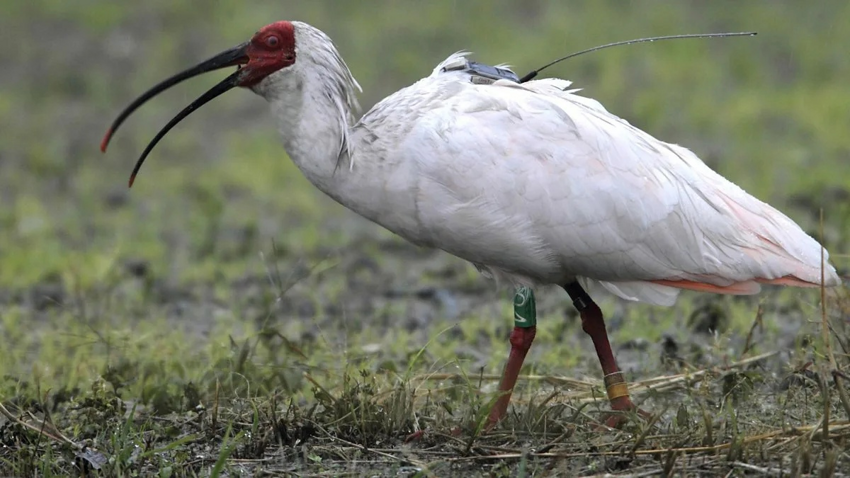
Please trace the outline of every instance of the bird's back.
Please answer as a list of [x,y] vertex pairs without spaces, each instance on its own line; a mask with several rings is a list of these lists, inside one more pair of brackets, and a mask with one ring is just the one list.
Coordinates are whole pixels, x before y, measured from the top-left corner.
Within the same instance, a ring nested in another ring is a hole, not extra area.
[[[720,176],[687,150],[658,140],[609,113],[597,102],[568,91],[569,81],[548,79],[521,84],[503,80],[488,85],[476,84],[462,68],[445,68],[466,60],[455,54],[436,68],[431,76],[385,99],[362,118],[353,133],[363,161],[381,162],[393,181],[385,182],[384,201],[409,204],[405,214],[376,214],[372,219],[416,243],[440,248],[514,282],[564,284],[575,278],[596,280],[620,297],[670,304],[680,288],[730,293],[755,293],[760,282],[805,285],[820,284],[821,246],[787,217]],[[825,267],[826,286],[841,282],[828,262]]]

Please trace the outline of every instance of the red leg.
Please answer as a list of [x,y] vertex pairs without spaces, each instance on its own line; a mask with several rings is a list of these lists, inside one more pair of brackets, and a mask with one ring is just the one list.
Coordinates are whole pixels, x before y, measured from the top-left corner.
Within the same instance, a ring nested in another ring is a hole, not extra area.
[[[607,395],[612,409],[616,411],[635,411],[645,416],[649,414],[638,409],[630,399],[627,385],[611,349],[601,310],[577,282],[564,287],[573,300],[575,306],[580,312],[583,330],[591,337],[603,372]],[[610,417],[605,424],[614,427],[620,424],[624,418],[621,414]]]
[[536,326],[526,327],[515,326],[510,336],[511,351],[500,383],[499,390],[505,393],[499,397],[491,410],[485,430],[490,430],[505,416],[516,381],[527,353],[530,348],[536,334]]
[[529,287],[519,287],[516,292],[514,299],[514,318],[515,326],[510,336],[511,351],[498,389],[504,394],[499,397],[491,410],[485,430],[489,431],[505,416],[518,376],[527,353],[531,346],[536,334],[536,303],[533,292]]
[[[510,399],[525,358],[532,344],[536,334],[536,305],[533,291],[525,287],[519,287],[515,295],[514,302],[514,316],[515,326],[510,336],[511,351],[498,389],[504,393],[499,397],[491,410],[485,430],[489,431],[505,416]],[[408,435],[406,442],[420,439],[424,434],[424,430]],[[460,435],[460,429],[452,430],[452,435]]]

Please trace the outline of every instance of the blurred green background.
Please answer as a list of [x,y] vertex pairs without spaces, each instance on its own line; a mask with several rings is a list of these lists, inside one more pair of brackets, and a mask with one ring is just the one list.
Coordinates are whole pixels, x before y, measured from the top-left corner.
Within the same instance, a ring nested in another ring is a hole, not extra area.
[[[145,339],[147,350],[166,354],[181,350],[183,342],[166,343],[164,336],[182,328],[199,337],[223,337],[272,317],[290,340],[303,340],[318,326],[417,328],[435,318],[452,321],[484,302],[492,308],[477,314],[495,324],[490,332],[501,351],[509,322],[509,302],[469,266],[444,254],[417,250],[332,202],[310,186],[286,158],[265,103],[247,91],[229,92],[178,126],[151,155],[132,190],[125,188],[130,169],[147,142],[170,117],[225,75],[211,74],[176,87],[146,105],[125,124],[104,156],[97,147],[112,118],[132,99],[158,81],[250,37],[261,26],[280,19],[299,19],[329,33],[364,89],[363,109],[424,75],[455,50],[470,50],[481,63],[510,63],[520,75],[564,54],[607,42],[654,35],[754,30],[758,37],[666,42],[610,49],[563,62],[545,74],[566,78],[613,112],[657,137],[692,149],[712,167],[758,197],[779,207],[817,237],[819,208],[825,213],[825,242],[846,275],[850,246],[850,3],[843,1],[519,1],[240,1],[187,2],[183,1],[13,0],[0,5],[0,323],[0,348],[9,354],[0,371],[17,376],[33,367],[51,379],[70,382],[99,374],[114,352],[110,340],[89,359],[69,360],[110,330],[122,330],[122,345]],[[543,312],[557,316],[569,301],[555,290],[543,299]],[[440,287],[452,292],[454,302],[404,291]],[[370,340],[424,346],[422,336],[408,342],[376,331]],[[670,327],[668,322],[654,331],[644,323],[638,334],[654,339]],[[687,299],[670,312],[651,312],[681,318],[691,307]],[[550,367],[565,373],[569,361],[559,355]],[[286,298],[281,289],[312,271]],[[495,372],[503,359],[498,352],[489,364]],[[554,353],[550,344],[535,353]],[[214,335],[222,322],[226,334]],[[489,354],[490,342],[479,345]]]

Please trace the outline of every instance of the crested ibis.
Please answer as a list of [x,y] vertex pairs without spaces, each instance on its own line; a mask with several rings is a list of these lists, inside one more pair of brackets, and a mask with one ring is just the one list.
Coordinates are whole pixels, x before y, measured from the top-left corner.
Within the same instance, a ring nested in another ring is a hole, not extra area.
[[154,137],[137,162],[130,179],[131,186],[144,159],[171,128],[197,108],[234,87],[244,87],[268,100],[289,157],[313,185],[347,208],[419,246],[438,248],[473,264],[484,273],[518,286],[510,353],[500,387],[504,392],[490,412],[490,428],[504,416],[520,369],[535,336],[534,299],[529,287],[541,284],[559,285],[569,294],[596,349],[612,410],[636,410],[612,352],[600,309],[584,289],[593,282],[622,299],[671,306],[682,289],[723,294],[756,294],[762,284],[805,287],[836,286],[841,282],[822,247],[787,216],[754,197],[709,168],[690,150],[659,140],[607,111],[599,102],[578,94],[566,80],[551,78],[520,82],[508,68],[479,65],[462,53],[451,54],[427,76],[381,101],[357,119],[359,86],[331,39],[318,29],[298,21],[279,21],[261,28],[251,39],[160,83],[129,105],[115,120],[100,146],[104,151],[114,132],[135,109],[162,91],[182,81],[209,71],[234,66],[238,69],[183,110]]

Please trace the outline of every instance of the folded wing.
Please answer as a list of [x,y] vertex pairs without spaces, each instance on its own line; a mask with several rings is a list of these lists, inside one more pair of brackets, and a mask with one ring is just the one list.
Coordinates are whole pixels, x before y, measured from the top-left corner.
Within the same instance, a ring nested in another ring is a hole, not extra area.
[[[606,111],[599,103],[566,90],[570,82],[544,79],[522,85],[502,80],[493,85],[452,84],[452,95],[443,94],[400,142],[396,154],[416,163],[419,178],[416,190],[419,220],[426,231],[425,241],[493,272],[520,281],[553,283],[572,278],[597,281],[621,298],[671,304],[680,288],[741,295],[758,292],[760,283],[815,287],[821,283],[821,246],[783,213],[753,197],[706,166],[699,158],[684,148],[658,140]],[[825,286],[841,282],[823,251]]]

